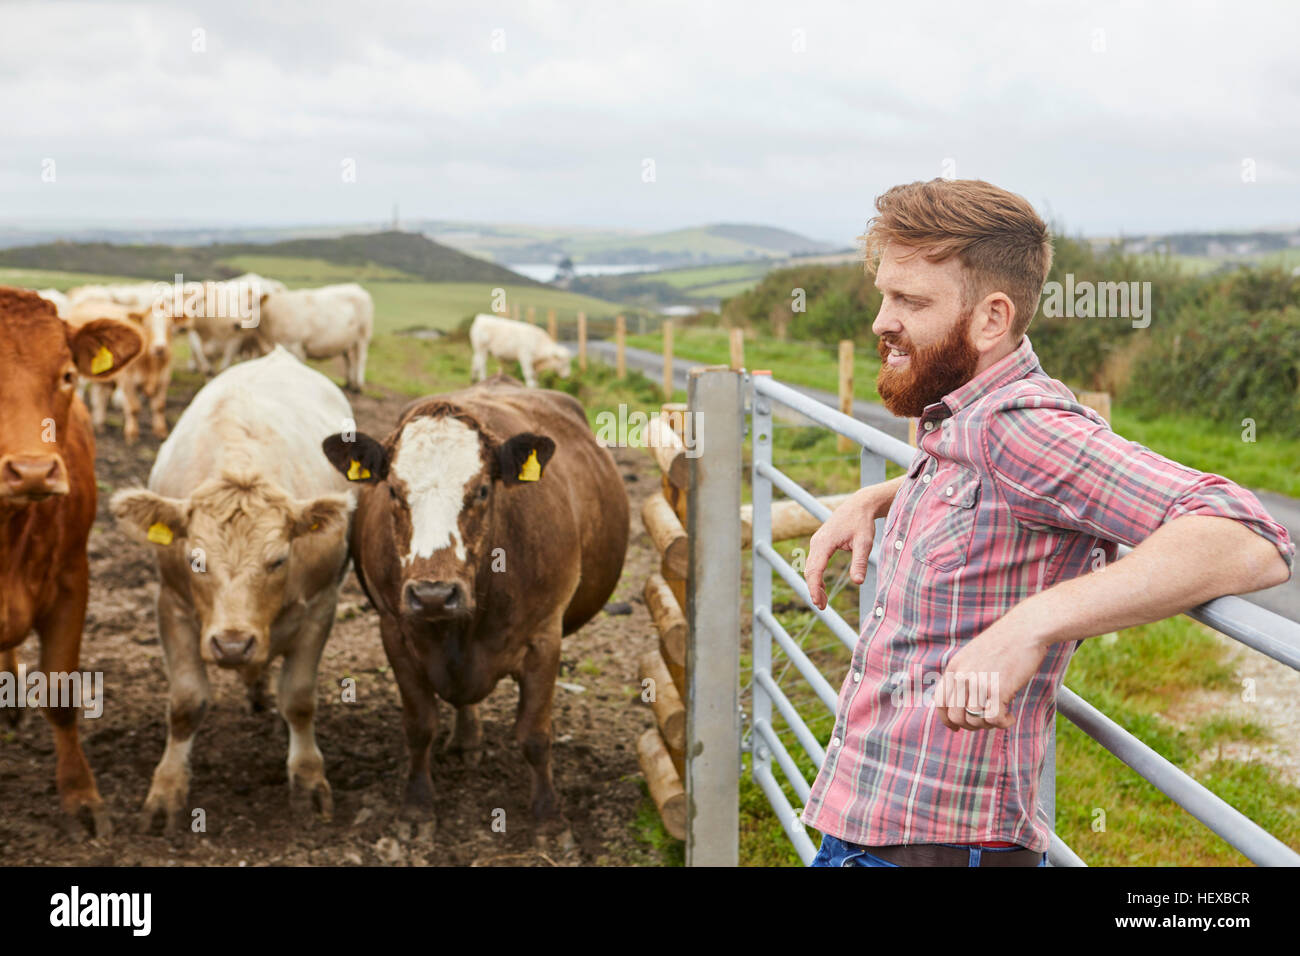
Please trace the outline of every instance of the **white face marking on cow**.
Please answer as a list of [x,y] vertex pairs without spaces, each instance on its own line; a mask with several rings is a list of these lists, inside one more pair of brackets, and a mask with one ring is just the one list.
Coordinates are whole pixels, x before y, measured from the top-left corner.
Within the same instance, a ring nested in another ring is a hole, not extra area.
[[481,470],[480,445],[477,432],[455,418],[422,418],[408,424],[403,430],[391,471],[405,484],[412,521],[410,551],[403,559],[404,565],[431,556],[436,550],[454,545],[458,560],[465,561],[466,553],[458,522],[467,485]]

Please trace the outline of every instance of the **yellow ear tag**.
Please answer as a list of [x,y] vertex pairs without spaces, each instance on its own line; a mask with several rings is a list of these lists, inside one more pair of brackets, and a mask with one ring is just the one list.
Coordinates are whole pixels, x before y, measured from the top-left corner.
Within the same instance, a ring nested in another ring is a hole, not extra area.
[[163,545],[170,545],[173,540],[173,534],[169,526],[161,522],[157,522],[149,527],[147,534],[147,539],[151,542]]
[[536,455],[536,449],[530,451],[530,454],[524,463],[518,475],[518,481],[536,481],[540,479],[541,468]]
[[101,346],[93,358],[91,364],[91,370],[92,374],[97,375],[110,370],[114,367],[114,358],[112,353],[107,346]]
[[359,461],[355,459],[351,461],[350,467],[347,473],[347,478],[352,481],[362,480],[371,477],[370,471],[362,467]]

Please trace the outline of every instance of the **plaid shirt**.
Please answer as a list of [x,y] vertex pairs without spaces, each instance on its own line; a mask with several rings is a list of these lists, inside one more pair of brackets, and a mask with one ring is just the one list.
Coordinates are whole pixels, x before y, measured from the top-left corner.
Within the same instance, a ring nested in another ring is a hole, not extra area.
[[1098,414],[1077,402],[1065,385],[1045,375],[1026,336],[1015,351],[923,411],[918,451],[888,514],[880,542],[876,597],[841,688],[832,738],[802,817],[805,824],[849,842],[868,845],[1005,840],[1039,852],[1047,849],[1052,826],[1037,803],[1038,787],[1057,693],[1077,641],[1051,644],[1039,670],[1013,700],[1014,725],[1006,729],[951,731],[940,721],[932,703],[934,685],[951,656],[1028,596],[1116,560],[1116,541],[1135,546],[1167,521],[1189,514],[1231,517],[1270,540],[1292,567],[1295,549],[1285,528],[1272,520],[1254,495],[1220,476],[1193,470],[1116,435]]

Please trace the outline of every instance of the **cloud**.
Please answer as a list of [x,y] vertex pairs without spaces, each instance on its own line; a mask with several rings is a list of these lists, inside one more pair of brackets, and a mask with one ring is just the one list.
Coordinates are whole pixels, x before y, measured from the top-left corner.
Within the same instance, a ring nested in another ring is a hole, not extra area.
[[[1248,226],[1274,223],[1300,199],[1300,65],[1292,50],[1296,14],[1284,3],[1160,7],[933,4],[651,3],[486,3],[467,9],[428,3],[27,3],[0,7],[0,100],[6,103],[6,148],[0,155],[0,205],[7,219],[174,220],[264,223],[382,220],[397,200],[406,216],[663,228],[718,220],[767,222],[847,244],[870,216],[873,197],[895,182],[934,177],[949,158],[960,175],[991,179],[1050,209],[1072,229],[1096,233]],[[1244,159],[1255,161],[1257,182],[1242,182]],[[55,183],[40,179],[46,159],[55,160]],[[641,180],[645,159],[655,162],[655,182]],[[344,161],[355,163],[356,183],[342,179]]]

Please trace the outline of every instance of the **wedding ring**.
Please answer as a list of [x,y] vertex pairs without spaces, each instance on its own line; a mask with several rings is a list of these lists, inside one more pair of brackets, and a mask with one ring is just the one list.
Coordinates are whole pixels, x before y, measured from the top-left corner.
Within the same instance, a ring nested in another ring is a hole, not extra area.
[[966,707],[965,711],[968,715],[976,717],[983,717],[983,711],[976,710]]

